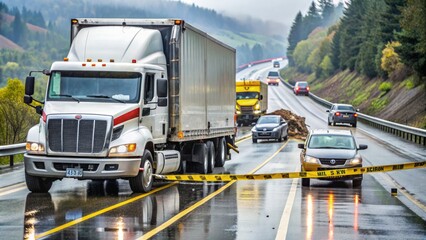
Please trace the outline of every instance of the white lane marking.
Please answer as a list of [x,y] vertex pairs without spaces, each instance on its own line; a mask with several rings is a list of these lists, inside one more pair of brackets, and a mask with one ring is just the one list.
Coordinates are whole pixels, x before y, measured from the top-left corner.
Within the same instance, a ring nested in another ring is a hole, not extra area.
[[[278,231],[275,239],[278,240],[286,239],[286,237],[288,230],[290,217],[292,208],[294,204],[295,197],[297,190],[297,184],[299,180],[298,178],[294,178],[292,182],[292,183],[286,203],[280,222],[278,229]],[[299,171],[297,167],[295,171]]]
[[[0,193],[0,197],[13,193],[18,192],[16,191],[20,191],[27,188],[25,183],[21,183],[7,187],[3,189],[1,189],[2,192]],[[8,189],[9,188],[14,188],[10,190],[5,190]],[[5,191],[3,192],[4,189]]]

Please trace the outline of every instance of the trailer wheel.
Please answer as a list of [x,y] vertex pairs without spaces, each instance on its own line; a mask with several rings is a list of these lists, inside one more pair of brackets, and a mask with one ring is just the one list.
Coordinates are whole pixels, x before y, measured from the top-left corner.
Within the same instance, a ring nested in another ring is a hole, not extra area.
[[49,179],[43,179],[42,177],[32,176],[28,174],[25,171],[25,176],[26,184],[28,188],[31,192],[38,193],[46,193],[50,190],[53,181]]
[[221,137],[219,140],[217,148],[216,156],[215,161],[215,166],[218,167],[223,167],[225,163],[226,153],[226,142],[224,137]]
[[214,143],[211,141],[207,141],[206,146],[207,146],[208,158],[208,173],[212,173],[214,169],[215,163],[215,150]]
[[[207,147],[205,143],[197,143],[193,145],[192,158],[195,172],[201,174],[207,174],[208,170],[208,164],[209,166],[208,159],[208,151]],[[196,160],[194,162],[194,159],[198,159]]]
[[129,179],[129,183],[131,188],[133,192],[148,192],[151,190],[153,183],[154,180],[153,175],[153,164],[152,166],[153,158],[151,152],[147,150],[145,150],[141,160],[141,165],[140,165],[143,170],[139,171],[138,175]]

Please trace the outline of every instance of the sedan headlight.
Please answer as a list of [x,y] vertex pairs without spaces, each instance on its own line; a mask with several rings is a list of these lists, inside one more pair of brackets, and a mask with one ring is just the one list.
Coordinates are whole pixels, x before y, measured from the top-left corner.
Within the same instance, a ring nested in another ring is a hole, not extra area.
[[308,156],[306,156],[304,160],[306,161],[304,162],[310,163],[319,164],[319,159],[314,157]]
[[350,164],[355,165],[362,164],[362,159],[360,155],[356,155],[353,159],[350,160]]
[[136,151],[136,143],[132,143],[130,144],[126,144],[117,146],[110,148],[109,155],[110,156],[123,156]]
[[26,150],[28,153],[35,154],[45,154],[45,148],[43,144],[34,142],[27,142],[26,145]]

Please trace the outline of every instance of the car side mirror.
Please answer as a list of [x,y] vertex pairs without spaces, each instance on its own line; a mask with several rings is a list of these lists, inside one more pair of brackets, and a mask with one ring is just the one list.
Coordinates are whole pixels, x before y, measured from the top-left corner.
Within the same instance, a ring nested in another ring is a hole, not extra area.
[[299,143],[298,146],[299,149],[304,149],[305,148],[305,144],[303,143]]
[[326,112],[330,112],[331,111],[327,109]]
[[361,150],[367,149],[368,147],[368,145],[362,144],[360,144],[358,149]]
[[356,108],[356,112],[359,112],[361,110],[357,109]]

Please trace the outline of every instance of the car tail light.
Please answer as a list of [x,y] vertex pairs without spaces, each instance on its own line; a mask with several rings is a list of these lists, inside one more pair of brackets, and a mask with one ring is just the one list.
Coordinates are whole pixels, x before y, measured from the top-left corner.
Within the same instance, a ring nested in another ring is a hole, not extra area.
[[354,117],[358,117],[358,114],[356,113],[354,113]]
[[342,114],[340,112],[336,112],[335,114],[336,116],[340,116]]
[[309,92],[310,88],[309,87],[306,88]]
[[296,87],[296,89],[298,92],[300,88],[298,87]]

